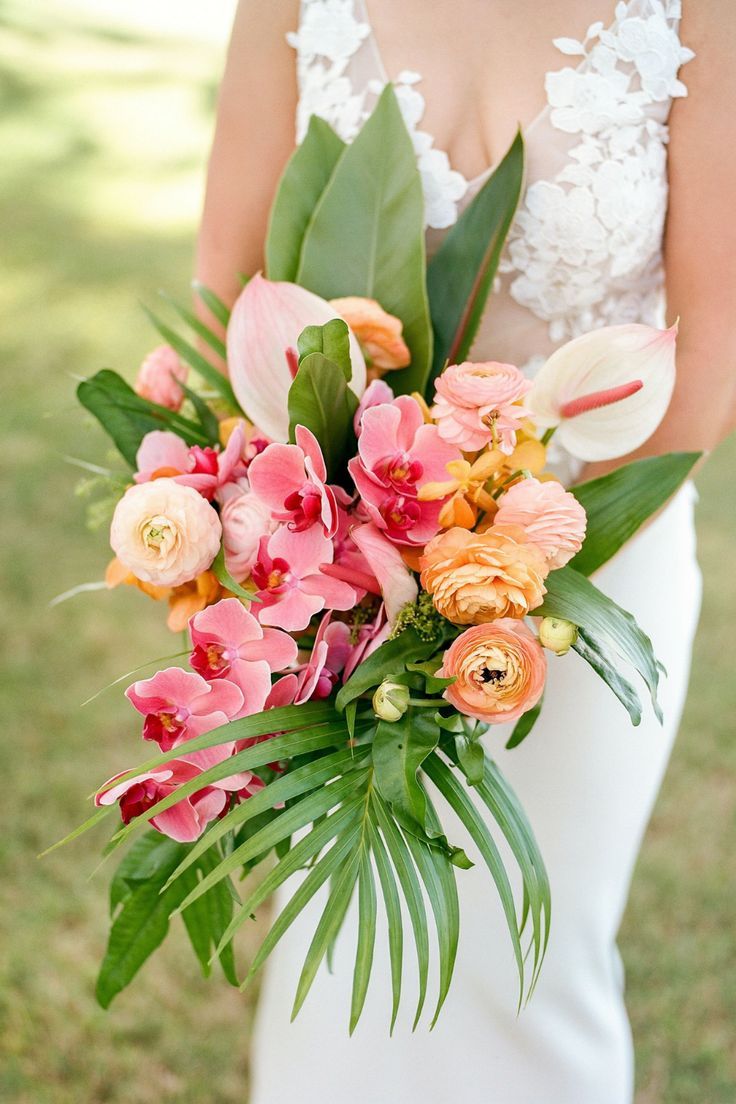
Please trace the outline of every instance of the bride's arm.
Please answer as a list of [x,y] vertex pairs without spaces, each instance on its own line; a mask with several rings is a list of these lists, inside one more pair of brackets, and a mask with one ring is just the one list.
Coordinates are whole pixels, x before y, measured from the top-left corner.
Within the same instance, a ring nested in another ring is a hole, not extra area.
[[262,266],[267,217],[278,179],[294,145],[294,120],[297,94],[295,56],[285,39],[286,32],[296,29],[298,18],[298,0],[239,0],[218,102],[215,134],[208,168],[205,201],[198,241],[196,269],[197,278],[229,304],[233,302],[240,288],[239,273],[251,274]]
[[[636,455],[654,455],[675,450],[711,450],[734,428],[736,417],[736,148],[733,127],[733,106],[736,101],[736,11],[731,0],[712,0],[707,4],[692,2],[683,4],[682,41],[697,53],[680,74],[688,89],[688,97],[676,100],[671,113],[669,157],[670,193],[665,245],[669,321],[680,318],[677,352],[677,383],[671,406],[659,430]],[[622,464],[621,460],[603,465],[593,465],[585,472],[588,478]]]

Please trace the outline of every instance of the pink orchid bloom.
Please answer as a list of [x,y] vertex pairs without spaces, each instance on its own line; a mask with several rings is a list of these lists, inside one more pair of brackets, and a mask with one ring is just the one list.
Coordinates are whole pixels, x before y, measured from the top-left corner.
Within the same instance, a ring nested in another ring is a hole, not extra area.
[[136,455],[137,470],[134,478],[137,483],[145,483],[157,478],[169,477],[200,492],[208,500],[212,499],[220,488],[244,474],[246,469],[243,457],[245,434],[244,425],[240,422],[232,433],[224,450],[196,446],[188,447],[182,439],[172,432],[154,430],[145,435]]
[[394,393],[390,386],[382,379],[375,379],[367,387],[361,399],[355,414],[353,423],[355,435],[359,438],[362,427],[362,417],[366,410],[374,406],[392,402],[394,398]]
[[335,491],[325,483],[327,471],[321,448],[315,436],[304,426],[298,425],[295,432],[296,445],[273,443],[251,462],[248,474],[252,490],[270,510],[273,518],[285,522],[292,531],[301,532],[316,523],[320,525],[325,536],[329,538],[336,533],[338,521],[338,509]]
[[236,716],[241,717],[261,712],[271,691],[271,674],[288,667],[296,661],[298,647],[292,638],[277,629],[263,628],[252,614],[245,609],[237,598],[223,599],[198,613],[190,620],[190,631],[193,647],[190,662],[194,670],[209,681],[225,679],[236,684],[243,694],[243,705]]
[[328,697],[337,683],[339,674],[344,668],[353,651],[350,641],[350,627],[343,622],[332,622],[329,611],[323,618],[316,635],[310,658],[298,676],[294,704],[300,704],[312,699],[322,700]]
[[[233,307],[227,334],[227,358],[231,381],[237,398],[252,420],[274,441],[287,442],[289,426],[287,397],[293,378],[294,354],[300,333],[309,325],[322,325],[339,316],[335,308],[315,294],[293,283],[269,281],[257,273],[249,280]],[[366,366],[359,344],[350,332],[350,352],[352,371],[351,388],[359,398],[366,385]]]
[[251,577],[257,588],[257,596],[261,600],[256,610],[261,625],[272,625],[291,632],[305,629],[314,615],[325,609],[349,610],[355,605],[356,595],[353,587],[340,579],[331,578],[320,569],[333,563],[334,545],[322,534],[320,526],[314,525],[301,532],[294,532],[282,525],[271,537],[261,539],[257,561],[252,570]]
[[138,712],[145,716],[143,738],[157,742],[163,751],[168,751],[188,740],[226,724],[238,715],[243,706],[243,694],[235,684],[224,679],[210,683],[200,675],[174,666],[158,672],[150,679],[138,681],[127,689],[126,696]]
[[418,594],[418,587],[414,576],[404,562],[398,548],[387,539],[385,534],[373,524],[363,524],[352,529],[351,538],[362,554],[371,572],[377,579],[384,602],[389,623],[393,624],[401,609],[409,603],[415,602]]
[[[126,824],[172,793],[181,785],[201,774],[200,768],[186,761],[175,759],[159,769],[133,777],[108,789],[121,774],[109,780],[95,796],[96,806],[109,806],[119,801],[122,820]],[[219,816],[227,806],[228,798],[221,783],[219,787],[206,786],[178,802],[150,819],[150,823],[160,832],[181,843],[192,842],[199,838],[208,823]]]
[[444,500],[425,502],[418,500],[417,493],[425,483],[447,481],[447,463],[462,458],[457,447],[442,440],[436,426],[425,423],[420,405],[411,396],[400,396],[392,402],[370,407],[362,417],[362,430],[358,443],[359,455],[350,461],[349,470],[372,521],[391,540],[400,544],[420,546],[426,544],[439,530],[439,514]]

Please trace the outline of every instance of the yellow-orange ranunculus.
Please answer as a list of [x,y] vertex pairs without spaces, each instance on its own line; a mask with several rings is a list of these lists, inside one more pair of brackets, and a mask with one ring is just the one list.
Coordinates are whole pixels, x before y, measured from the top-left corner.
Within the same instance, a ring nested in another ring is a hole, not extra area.
[[445,653],[443,665],[438,674],[443,677],[454,677],[455,681],[446,690],[444,696],[459,712],[491,725],[513,721],[537,704],[543,692],[546,673],[546,656],[535,636],[523,622],[513,619],[500,619],[491,624],[474,626],[462,633]]
[[153,599],[159,601],[167,600],[169,605],[169,614],[167,618],[167,627],[174,632],[184,631],[191,616],[217,601],[227,594],[213,573],[207,570],[192,581],[173,588],[153,585],[140,580],[121,563],[115,556],[108,565],[105,577],[106,586],[111,589],[121,585],[134,586]]
[[456,526],[429,542],[420,561],[422,587],[432,595],[435,607],[441,615],[456,624],[480,624],[504,617],[522,618],[542,602],[545,591],[544,581],[548,573],[548,566],[540,550],[526,541],[524,531],[516,527],[493,527],[480,535]]
[[375,377],[386,371],[405,367],[409,364],[411,356],[408,348],[402,337],[402,321],[385,311],[376,300],[354,296],[332,299],[330,304],[346,322],[358,340],[365,354],[370,361],[369,376]]

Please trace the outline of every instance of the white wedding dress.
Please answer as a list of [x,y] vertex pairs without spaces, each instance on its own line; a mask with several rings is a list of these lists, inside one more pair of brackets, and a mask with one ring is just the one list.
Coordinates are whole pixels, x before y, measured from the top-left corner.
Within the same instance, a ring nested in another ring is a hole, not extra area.
[[[538,988],[525,1010],[516,1017],[516,971],[502,913],[485,867],[457,872],[461,902],[461,940],[454,983],[436,1029],[411,1032],[412,984],[410,953],[406,950],[404,1008],[393,1037],[389,1039],[390,989],[387,949],[379,940],[366,1010],[352,1039],[347,1036],[355,926],[349,922],[338,942],[331,975],[324,966],[297,1021],[289,1021],[296,982],[316,920],[315,910],[300,919],[276,949],[265,974],[253,1049],[252,1104],[630,1104],[633,1092],[632,1042],[623,999],[623,975],[615,941],[640,843],[675,738],[687,685],[691,647],[700,605],[700,578],[695,556],[692,486],[687,485],[656,520],[597,574],[596,582],[607,594],[636,615],[668,672],[662,692],[663,726],[648,712],[638,729],[599,678],[575,654],[552,660],[542,719],[524,744],[507,753],[505,729],[491,728],[485,744],[516,791],[530,819],[548,868],[553,900],[551,941]],[[530,372],[562,341],[596,327],[629,321],[664,326],[662,236],[667,204],[667,121],[672,99],[687,92],[677,73],[693,54],[679,43],[680,0],[633,0],[617,3],[613,23],[593,23],[583,42],[558,38],[561,68],[546,75],[547,105],[527,130],[528,183],[472,357],[524,364]],[[299,28],[293,35],[301,91],[297,127],[300,140],[311,112],[325,117],[346,141],[355,136],[387,78],[362,0],[303,0]],[[393,75],[405,119],[413,136],[424,185],[429,249],[486,178],[467,182],[421,128],[424,104],[419,73]]]

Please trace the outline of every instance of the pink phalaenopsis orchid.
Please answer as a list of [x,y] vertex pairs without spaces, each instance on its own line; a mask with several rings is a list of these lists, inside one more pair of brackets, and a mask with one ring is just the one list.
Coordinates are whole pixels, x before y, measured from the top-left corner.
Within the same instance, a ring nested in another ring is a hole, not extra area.
[[300,631],[307,627],[312,617],[324,609],[350,610],[356,603],[355,588],[341,579],[329,577],[321,568],[333,563],[334,551],[332,543],[322,534],[320,526],[315,525],[301,532],[294,532],[284,525],[268,538],[262,538],[257,561],[251,574],[260,602],[254,609],[261,625],[276,626],[289,632]]
[[137,681],[127,689],[126,696],[134,707],[144,718],[143,739],[154,741],[165,751],[221,726],[239,715],[244,703],[243,693],[234,683],[224,679],[209,683],[201,675],[176,667],[172,667],[158,672],[150,679]]
[[349,470],[372,522],[391,540],[400,544],[420,546],[426,544],[439,530],[439,515],[444,500],[424,502],[417,499],[418,490],[427,482],[447,481],[447,464],[461,456],[457,447],[442,440],[436,426],[425,423],[422,408],[411,396],[400,396],[392,402],[370,407],[362,416],[362,429],[358,443],[359,455],[350,461]]
[[315,436],[304,426],[298,425],[295,432],[296,444],[273,443],[251,462],[248,474],[252,490],[270,510],[273,518],[286,523],[293,532],[300,532],[318,523],[324,535],[329,538],[335,535],[338,523],[338,507],[335,490],[326,484],[327,471],[321,448]]
[[285,633],[273,628],[263,628],[252,614],[245,609],[238,599],[230,598],[221,601],[196,614],[189,623],[193,649],[190,659],[191,666],[208,681],[225,679],[236,684],[242,693],[243,703],[238,713],[239,718],[262,711],[271,690],[271,674],[293,665],[297,656],[296,642]]
[[414,576],[405,564],[397,547],[388,540],[384,533],[372,523],[357,526],[351,530],[351,538],[363,556],[371,572],[378,582],[389,622],[393,624],[401,609],[407,604],[415,601],[418,593],[418,587]]
[[[174,759],[160,768],[135,776],[115,785],[116,780],[126,773],[116,775],[105,783],[95,797],[96,806],[109,806],[119,802],[122,820],[126,824],[175,792],[181,786],[202,774],[200,767],[182,759]],[[229,780],[203,787],[150,818],[150,823],[160,832],[181,843],[188,843],[197,840],[208,824],[224,811],[228,802],[227,789],[242,793],[252,787],[256,776],[249,772],[232,777],[233,785],[225,785]]]
[[245,432],[243,424],[239,424],[232,433],[224,450],[194,446],[190,447],[178,436],[172,432],[155,430],[145,435],[136,455],[135,483],[145,483],[157,478],[168,477],[184,485],[192,487],[209,500],[226,484],[245,474],[246,468],[243,458],[245,443]]
[[390,386],[383,379],[375,379],[369,384],[364,393],[354,416],[354,430],[356,437],[360,437],[362,419],[364,412],[374,406],[392,402],[395,396]]
[[[293,378],[294,355],[301,332],[309,325],[322,325],[340,315],[327,301],[294,283],[270,281],[257,274],[248,281],[233,308],[227,334],[228,367],[235,394],[254,422],[274,441],[287,442],[289,426],[288,394]],[[359,398],[365,388],[366,378],[365,360],[355,337],[350,333],[350,355],[352,367],[351,388]]]
[[299,704],[312,699],[324,699],[331,693],[352,652],[349,627],[346,623],[331,620],[331,613],[327,613],[323,618],[318,629],[310,657],[306,665],[298,675],[294,703]]

